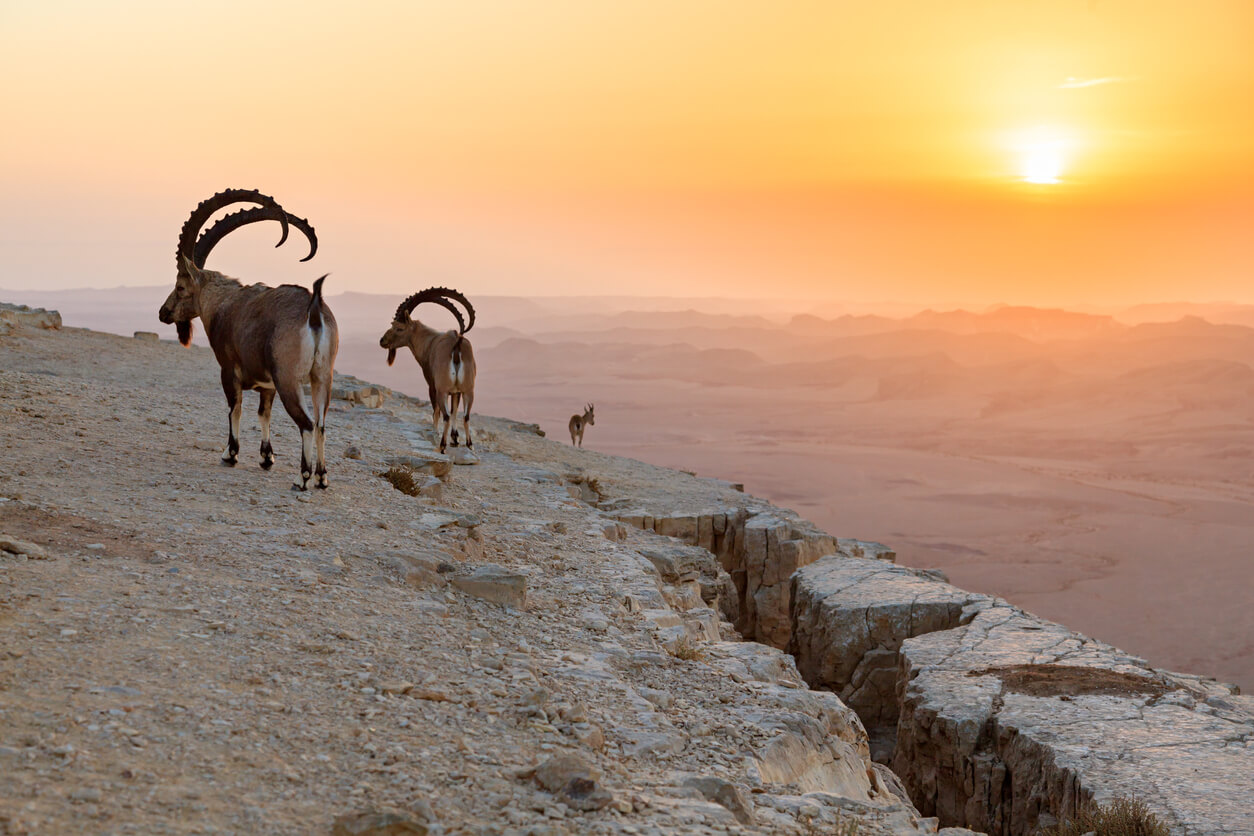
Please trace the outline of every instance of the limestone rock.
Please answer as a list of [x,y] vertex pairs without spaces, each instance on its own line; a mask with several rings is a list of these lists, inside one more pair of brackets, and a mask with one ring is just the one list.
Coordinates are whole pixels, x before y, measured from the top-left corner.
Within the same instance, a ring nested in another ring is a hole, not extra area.
[[447,456],[436,453],[416,453],[390,457],[384,461],[390,467],[407,467],[415,472],[424,473],[441,478],[448,475],[452,466],[452,462]]
[[480,459],[472,449],[462,446],[448,448],[446,455],[452,464],[463,466],[480,464]]
[[414,553],[410,552],[393,552],[376,555],[378,562],[395,574],[408,586],[419,589],[444,586],[448,581],[440,569],[446,562],[446,556],[433,552]]
[[901,646],[902,700],[894,767],[922,812],[991,832],[1032,832],[1044,814],[1061,818],[1087,799],[1107,800],[1116,795],[1135,796],[1187,834],[1249,832],[1248,799],[1254,796],[1254,749],[1244,743],[1254,739],[1254,699],[1230,695],[1231,710],[1214,712],[1194,698],[1191,683],[1149,668],[1142,660],[995,600],[983,603],[968,624],[908,639]]
[[685,780],[685,785],[697,789],[707,800],[717,803],[730,811],[741,824],[750,825],[755,822],[751,797],[745,787],[714,776],[696,776]]
[[782,649],[788,647],[792,629],[789,615],[791,595],[790,578],[795,571],[837,551],[836,539],[820,531],[811,524],[795,517],[772,513],[760,513],[750,518],[744,526],[744,602],[740,620],[735,626],[746,636]]
[[380,408],[392,392],[384,387],[373,385],[352,385],[344,381],[332,387],[332,398],[345,401],[368,408]]
[[48,553],[43,546],[0,534],[0,550],[14,554],[24,554],[31,558],[38,559],[44,559],[48,558]]
[[39,328],[49,330],[59,330],[62,326],[62,319],[58,311],[39,308],[32,308],[26,305],[16,305],[8,303],[0,303],[0,321],[15,327]]
[[467,594],[494,603],[520,610],[525,610],[527,606],[527,581],[526,576],[493,564],[487,564],[477,568],[469,575],[454,576],[451,581],[454,586]]
[[391,811],[366,811],[343,815],[336,818],[331,831],[332,836],[426,836],[429,832],[428,825],[402,813]]
[[848,538],[838,538],[837,543],[838,553],[848,557],[867,558],[881,560],[894,564],[897,556],[895,550],[881,543]]
[[576,755],[560,755],[546,761],[535,770],[534,778],[542,788],[554,794],[558,800],[575,810],[589,812],[604,808],[613,800],[613,796],[597,784],[601,772]]
[[888,759],[897,721],[898,649],[910,637],[958,626],[964,616],[964,607],[987,598],[918,575],[913,571],[879,559],[840,557],[828,557],[801,569],[792,580],[792,609],[793,633],[790,647],[802,676],[811,686],[832,690],[859,715],[871,734],[876,757]]
[[156,342],[160,339],[158,334],[154,332],[144,331],[135,331],[132,338],[143,341]]

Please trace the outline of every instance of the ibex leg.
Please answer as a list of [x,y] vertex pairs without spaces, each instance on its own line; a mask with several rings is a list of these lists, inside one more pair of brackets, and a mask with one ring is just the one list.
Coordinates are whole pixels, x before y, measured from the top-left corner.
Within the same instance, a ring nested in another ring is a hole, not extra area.
[[271,415],[273,402],[277,391],[272,388],[264,388],[259,390],[260,400],[258,412],[262,440],[260,445],[261,467],[268,470],[273,466],[275,459],[271,439]]
[[278,395],[286,411],[299,428],[301,434],[302,448],[300,471],[300,482],[293,486],[299,490],[306,490],[313,475],[313,464],[315,460],[315,448],[314,423],[306,412],[299,384],[293,381],[284,381],[278,384]]
[[239,449],[239,432],[242,403],[242,387],[233,369],[221,369],[221,381],[228,405],[229,425],[228,441],[221,458],[224,463],[232,466],[237,462]]

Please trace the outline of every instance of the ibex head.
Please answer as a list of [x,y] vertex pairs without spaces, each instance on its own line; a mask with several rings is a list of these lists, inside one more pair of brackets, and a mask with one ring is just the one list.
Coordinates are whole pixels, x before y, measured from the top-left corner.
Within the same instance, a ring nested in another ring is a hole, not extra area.
[[[380,346],[388,351],[387,362],[389,366],[393,364],[397,350],[411,344],[413,335],[419,323],[411,318],[411,314],[418,305],[425,302],[438,304],[452,312],[457,320],[459,327],[459,333],[464,334],[474,325],[474,309],[466,298],[457,291],[445,288],[433,287],[414,294],[403,301],[398,307],[391,325],[380,340]],[[465,305],[470,322],[463,318],[462,313],[449,299],[455,299]]]
[[[317,239],[312,227],[303,219],[287,214],[275,200],[254,190],[228,189],[202,202],[194,209],[181,230],[176,253],[176,286],[159,310],[159,320],[165,324],[176,323],[179,340],[185,347],[191,343],[192,321],[199,313],[197,299],[202,281],[197,270],[202,268],[213,247],[230,232],[242,226],[264,220],[278,220],[283,228],[277,247],[286,241],[289,223],[298,227],[310,242],[310,252],[302,261],[311,259],[317,250]],[[200,237],[200,231],[207,220],[218,210],[234,203],[244,201],[258,203],[258,207],[242,210],[222,218]]]
[[594,410],[594,404],[587,404],[584,412],[583,420],[589,425],[595,425]]

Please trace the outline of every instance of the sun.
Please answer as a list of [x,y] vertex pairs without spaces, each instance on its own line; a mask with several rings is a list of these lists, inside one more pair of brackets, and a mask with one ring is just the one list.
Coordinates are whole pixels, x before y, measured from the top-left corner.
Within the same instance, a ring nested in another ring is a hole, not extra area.
[[1049,126],[1038,126],[1019,133],[1012,144],[1019,161],[1019,179],[1026,183],[1050,185],[1063,183],[1063,176],[1074,141],[1071,135],[1063,129]]

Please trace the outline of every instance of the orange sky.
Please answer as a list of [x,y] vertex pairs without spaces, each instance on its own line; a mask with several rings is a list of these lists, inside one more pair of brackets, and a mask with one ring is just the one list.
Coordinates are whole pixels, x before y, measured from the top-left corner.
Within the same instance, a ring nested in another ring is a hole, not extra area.
[[159,284],[172,280],[176,231],[196,201],[225,186],[256,186],[312,220],[324,243],[316,262],[297,266],[295,249],[271,252],[274,230],[249,229],[217,250],[209,266],[252,280],[304,282],[331,270],[328,288],[407,292],[422,284],[454,282],[469,293],[653,293],[966,303],[1107,304],[1173,299],[1254,301],[1254,2],[1244,0],[879,0],[875,2],[364,2],[179,3],[10,0],[0,13],[0,288]]

